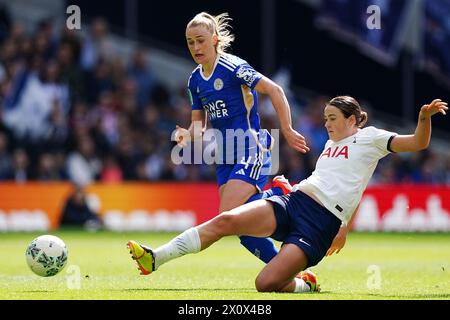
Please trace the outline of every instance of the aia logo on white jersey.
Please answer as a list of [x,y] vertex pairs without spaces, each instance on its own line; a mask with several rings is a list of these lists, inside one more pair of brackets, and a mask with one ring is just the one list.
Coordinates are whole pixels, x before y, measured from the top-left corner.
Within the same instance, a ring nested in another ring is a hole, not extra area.
[[348,159],[348,146],[342,146],[344,147],[337,146],[333,149],[330,147],[324,151],[320,157],[320,158],[324,157],[333,158],[337,158],[341,156],[345,157],[345,159]]

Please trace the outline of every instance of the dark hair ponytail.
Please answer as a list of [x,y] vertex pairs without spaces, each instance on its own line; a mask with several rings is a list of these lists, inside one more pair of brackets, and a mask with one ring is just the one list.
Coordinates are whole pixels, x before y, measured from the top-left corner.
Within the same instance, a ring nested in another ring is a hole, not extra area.
[[357,127],[362,128],[364,127],[368,120],[368,116],[367,112],[363,111],[358,101],[350,96],[338,96],[329,101],[328,104],[333,106],[339,109],[344,114],[345,118],[349,118],[351,115],[355,115],[356,123]]

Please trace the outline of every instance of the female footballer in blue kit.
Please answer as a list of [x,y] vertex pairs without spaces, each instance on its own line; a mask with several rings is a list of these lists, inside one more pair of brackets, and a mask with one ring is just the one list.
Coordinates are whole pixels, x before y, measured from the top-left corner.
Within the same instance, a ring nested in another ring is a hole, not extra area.
[[[188,130],[177,126],[175,138],[179,145],[185,146],[189,140],[201,139],[202,130],[194,130],[197,123],[197,128],[206,128],[205,111],[214,129],[220,131],[222,144],[217,147],[221,153],[220,163],[216,165],[216,172],[219,188],[220,203],[219,212],[224,212],[247,202],[289,192],[286,188],[289,184],[283,177],[276,177],[273,182],[274,188],[263,192],[271,167],[270,145],[274,142],[266,130],[261,130],[257,107],[257,93],[268,94],[279,117],[282,133],[291,147],[303,153],[309,151],[304,138],[292,128],[290,108],[282,88],[263,75],[257,72],[245,61],[233,55],[224,52],[235,38],[230,32],[228,23],[230,19],[226,13],[214,17],[207,13],[203,12],[198,14],[187,24],[186,37],[189,50],[195,62],[199,64],[192,73],[188,82],[188,91],[192,106],[191,126]],[[267,263],[276,255],[277,250],[270,239],[241,236],[241,243],[251,252]],[[231,128],[233,132],[247,132],[250,141],[239,146],[239,137],[229,136]],[[226,148],[232,143],[231,149]]]
[[256,278],[255,284],[258,291],[267,292],[309,292],[318,290],[317,279],[311,271],[301,271],[320,262],[324,256],[337,252],[343,247],[348,230],[365,189],[380,159],[392,152],[414,152],[428,148],[431,136],[431,117],[437,113],[445,115],[448,108],[446,103],[438,99],[421,107],[417,126],[413,135],[401,135],[372,127],[364,127],[367,117],[356,100],[348,95],[331,99],[324,109],[325,124],[329,138],[311,176],[294,186],[290,194],[255,201],[225,212],[198,226],[187,230],[168,243],[154,250],[130,240],[127,245],[142,272],[148,274],[158,269],[162,264],[188,253],[195,253],[205,249],[223,237],[231,235],[247,235],[259,237],[271,237],[284,243],[279,252],[262,270]]

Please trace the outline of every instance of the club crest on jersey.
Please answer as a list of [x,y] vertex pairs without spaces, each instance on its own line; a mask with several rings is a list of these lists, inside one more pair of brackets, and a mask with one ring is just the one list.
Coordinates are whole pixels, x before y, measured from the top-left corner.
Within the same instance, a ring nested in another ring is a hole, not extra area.
[[330,146],[326,151],[324,151],[320,157],[320,158],[324,157],[333,158],[337,158],[341,156],[345,157],[345,159],[348,159],[348,146],[344,146],[342,147],[336,146],[333,150]]
[[223,81],[219,78],[218,78],[214,81],[214,85],[215,91],[216,89],[218,91],[222,89],[224,84],[223,85]]

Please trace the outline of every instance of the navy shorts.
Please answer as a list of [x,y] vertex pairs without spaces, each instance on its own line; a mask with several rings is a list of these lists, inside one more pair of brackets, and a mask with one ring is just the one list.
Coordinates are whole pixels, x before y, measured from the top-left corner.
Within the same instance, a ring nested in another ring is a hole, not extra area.
[[308,259],[308,263],[307,267],[315,266],[321,261],[330,247],[341,226],[341,220],[324,207],[319,204],[309,196],[300,191],[296,191],[282,196],[273,196],[266,199],[273,204],[277,225],[275,232],[270,237],[285,244],[289,243],[297,245],[304,252]]

